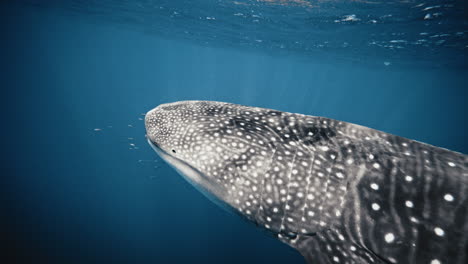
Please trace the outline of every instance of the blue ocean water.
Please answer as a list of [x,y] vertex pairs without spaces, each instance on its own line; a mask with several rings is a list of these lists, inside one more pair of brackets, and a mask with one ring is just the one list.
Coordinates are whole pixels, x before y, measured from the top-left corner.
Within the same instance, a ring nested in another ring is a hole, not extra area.
[[461,1],[362,1],[251,0],[135,1],[109,1],[25,1],[0,4],[2,24],[2,162],[2,244],[8,245],[7,255],[16,263],[304,263],[299,253],[238,218],[220,209],[187,183],[171,168],[159,159],[146,142],[143,119],[146,112],[161,103],[185,100],[216,100],[332,118],[354,123],[468,154],[467,129],[467,65],[468,34],[466,4]]

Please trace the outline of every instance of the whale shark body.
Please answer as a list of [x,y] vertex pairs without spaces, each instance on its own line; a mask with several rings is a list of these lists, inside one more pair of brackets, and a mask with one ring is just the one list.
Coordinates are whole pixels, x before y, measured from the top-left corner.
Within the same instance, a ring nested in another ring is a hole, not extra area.
[[214,201],[235,212],[299,251],[309,263],[419,263],[436,264],[467,263],[468,242],[468,176],[466,155],[354,124],[331,119],[226,103],[206,101],[185,101],[160,105],[146,114],[145,121],[148,141],[158,153],[190,182]]

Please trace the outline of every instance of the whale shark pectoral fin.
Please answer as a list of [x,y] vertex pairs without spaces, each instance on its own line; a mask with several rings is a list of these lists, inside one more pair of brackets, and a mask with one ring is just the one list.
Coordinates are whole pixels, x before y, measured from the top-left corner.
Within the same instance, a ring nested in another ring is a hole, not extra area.
[[294,243],[288,242],[291,246],[297,249],[305,259],[308,264],[328,264],[335,263],[378,264],[389,264],[391,263],[383,259],[369,250],[351,241],[347,240],[338,232],[333,232],[331,229],[323,232],[319,232],[312,236],[298,236]]

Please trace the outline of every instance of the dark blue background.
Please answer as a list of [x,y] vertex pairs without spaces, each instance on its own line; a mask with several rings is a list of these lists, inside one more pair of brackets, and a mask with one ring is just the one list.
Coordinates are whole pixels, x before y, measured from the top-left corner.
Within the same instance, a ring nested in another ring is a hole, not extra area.
[[105,23],[98,23],[79,16],[64,16],[57,11],[2,4],[1,91],[2,201],[1,239],[6,255],[15,258],[12,262],[47,263],[302,263],[301,256],[287,246],[261,232],[251,225],[221,210],[183,180],[177,173],[162,162],[145,142],[142,114],[161,103],[191,99],[224,101],[333,118],[356,123],[461,152],[467,153],[466,128],[467,100],[466,69],[449,68],[376,66],[331,61],[305,60],[291,56],[271,56],[264,53],[198,45],[160,38],[154,34],[146,34]]

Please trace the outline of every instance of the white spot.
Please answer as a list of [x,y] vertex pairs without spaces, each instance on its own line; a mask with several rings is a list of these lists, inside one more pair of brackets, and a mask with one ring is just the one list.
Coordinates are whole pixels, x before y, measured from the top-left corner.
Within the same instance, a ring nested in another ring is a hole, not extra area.
[[270,204],[273,203],[273,200],[270,198],[269,198],[265,201],[268,201],[266,202]]
[[296,195],[300,198],[303,197],[303,193],[301,192],[300,192]]
[[292,174],[297,174],[298,172],[298,170],[294,169],[292,170]]
[[356,247],[355,246],[351,246],[350,249],[352,251],[356,251]]
[[439,227],[435,227],[434,230],[434,231],[436,234],[436,235],[440,236],[444,236],[445,233],[444,230]]
[[376,163],[375,164],[374,162],[373,167],[377,169],[380,168],[380,164]]
[[441,264],[441,263],[438,259],[435,259],[431,260],[430,264]]
[[314,216],[314,212],[312,211],[308,211],[308,216],[312,216],[310,217]]
[[274,207],[273,210],[274,213],[277,213],[279,211],[278,208]]
[[371,206],[373,210],[378,211],[380,209],[380,205],[376,203],[373,203]]
[[445,200],[449,202],[450,202],[454,201],[454,197],[450,194],[445,194],[444,197]]
[[456,164],[452,162],[448,162],[448,165],[452,167],[455,167],[456,165]]
[[375,183],[371,183],[370,187],[375,190],[378,190],[379,189],[379,185]]
[[414,205],[412,201],[406,201],[405,204],[407,207],[412,208],[413,208]]
[[339,258],[336,256],[334,256],[333,259],[335,262],[339,262]]
[[413,177],[408,175],[406,177],[405,175],[405,179],[407,182],[411,182],[413,179]]
[[315,197],[311,194],[308,194],[307,197],[308,200],[313,200],[314,198]]
[[348,164],[352,164],[353,162],[353,160],[352,159],[348,159],[347,162]]
[[392,243],[395,239],[395,237],[393,233],[387,233],[384,238],[387,243]]

